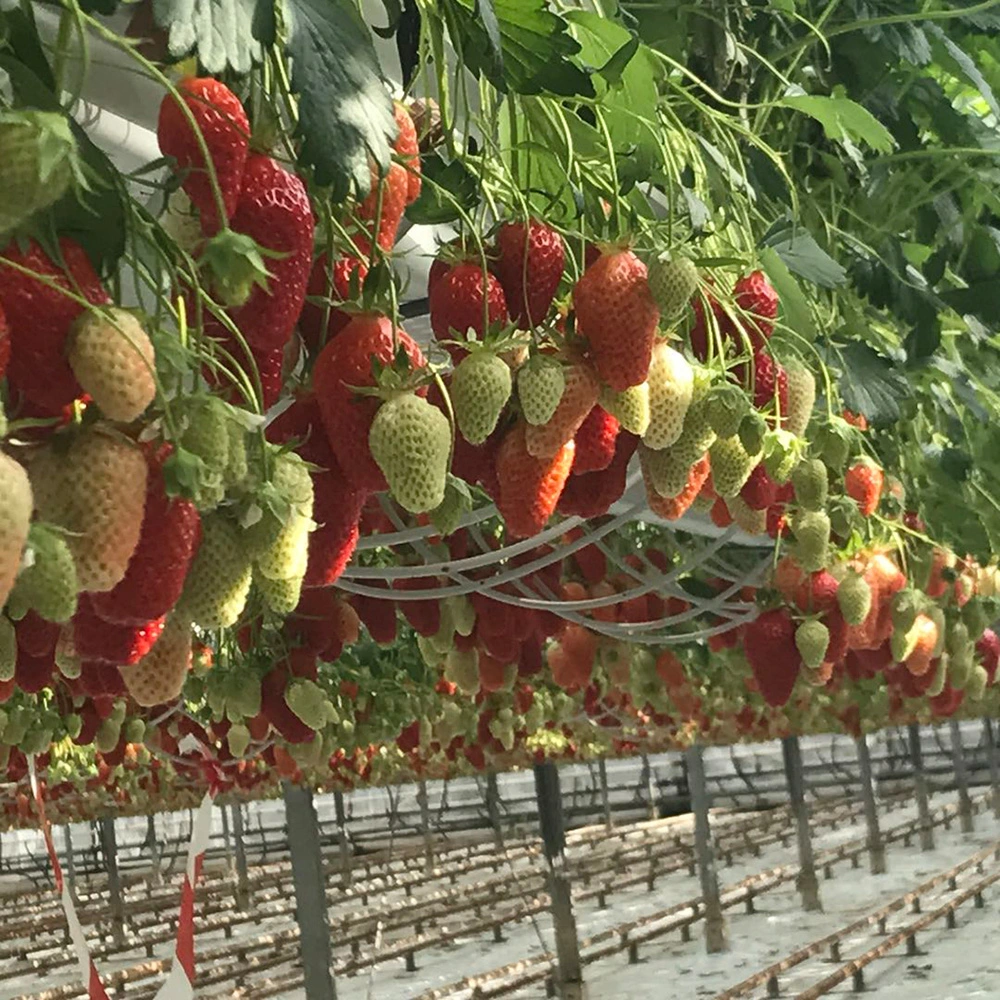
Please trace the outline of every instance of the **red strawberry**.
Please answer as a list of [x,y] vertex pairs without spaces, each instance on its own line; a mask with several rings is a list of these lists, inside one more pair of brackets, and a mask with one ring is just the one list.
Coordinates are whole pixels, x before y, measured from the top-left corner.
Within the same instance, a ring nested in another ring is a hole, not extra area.
[[[314,263],[307,287],[307,296],[343,301],[350,297],[352,276],[356,273],[355,282],[360,290],[368,271],[368,262],[348,254],[337,256],[331,269],[328,256],[324,253]],[[325,307],[316,303],[307,301],[303,306],[299,324],[306,345],[312,352],[318,352],[327,341],[338,334],[350,322],[351,314],[334,306],[330,307],[324,336],[323,319],[326,312]]]
[[766,702],[773,707],[784,705],[789,699],[802,665],[801,657],[795,644],[795,624],[786,609],[781,608],[764,612],[755,620],[745,627],[743,637],[744,651],[760,691]]
[[768,474],[762,462],[755,467],[740,492],[740,496],[751,509],[756,511],[765,510],[775,503],[778,495],[778,486]]
[[422,186],[418,139],[415,124],[409,110],[397,100],[394,104],[394,116],[399,133],[393,145],[394,152],[401,158],[407,171],[407,184],[406,205],[411,204],[419,196]]
[[843,616],[837,607],[833,607],[823,617],[822,621],[827,627],[829,634],[829,640],[825,657],[827,663],[840,663],[847,654],[849,635],[849,627]]
[[326,587],[337,581],[352,558],[359,539],[361,510],[368,496],[367,492],[353,487],[334,460],[334,468],[313,475],[314,501],[312,516],[318,527],[309,535],[309,557],[304,583],[306,587]]
[[10,345],[9,325],[1,305],[0,307],[0,380],[4,377],[10,357],[11,346]]
[[638,437],[622,430],[618,435],[614,458],[607,468],[601,471],[569,476],[559,499],[557,510],[563,515],[590,518],[605,514],[624,494],[627,480],[628,466],[638,444]]
[[405,166],[395,162],[390,164],[386,172],[380,179],[373,168],[371,191],[357,209],[357,216],[364,224],[364,235],[369,243],[374,238],[381,249],[388,253],[395,244],[397,235],[408,201],[411,175]]
[[762,410],[774,405],[776,393],[782,419],[788,414],[788,377],[786,369],[766,351],[759,351],[753,355],[754,375],[754,406]]
[[18,651],[32,657],[43,657],[54,653],[60,632],[60,626],[43,618],[33,611],[29,611],[15,626],[16,640]]
[[88,597],[81,595],[79,608],[72,621],[74,653],[82,660],[100,661],[122,666],[133,665],[145,656],[155,644],[163,630],[165,619],[161,617],[138,625],[114,625],[99,617]]
[[497,259],[493,266],[502,286],[513,322],[520,328],[529,329],[543,322],[550,309],[564,271],[565,251],[561,236],[555,230],[541,222],[532,219],[529,223],[511,222],[502,224],[496,234]]
[[[211,78],[185,78],[177,86],[204,139],[220,188],[227,218],[235,211],[248,154],[250,129],[247,117],[239,98],[223,83]],[[203,233],[211,236],[228,221],[219,219],[206,164],[195,134],[174,98],[168,94],[161,103],[157,132],[161,152],[174,158],[180,171],[189,171],[183,183],[183,188],[199,212]]]
[[295,395],[293,402],[276,417],[268,423],[265,432],[267,440],[279,444],[284,444],[295,441],[295,452],[306,461],[323,469],[329,469],[335,459],[325,436],[319,404],[313,392],[302,392]]
[[687,482],[679,494],[669,498],[662,497],[652,488],[652,484],[647,481],[647,501],[651,510],[660,517],[669,520],[677,520],[687,512],[700,492],[710,473],[710,459],[706,452],[690,469]]
[[575,447],[572,441],[567,442],[553,457],[537,459],[528,452],[525,439],[525,424],[519,423],[508,432],[501,445],[497,456],[496,467],[499,490],[497,505],[509,534],[513,537],[529,537],[541,531],[555,510],[572,465]]
[[779,299],[776,292],[762,271],[756,270],[738,280],[735,285],[733,291],[737,306],[745,315],[741,317],[751,342],[753,351],[757,352],[761,350],[771,335],[778,310]]
[[838,607],[837,593],[839,584],[829,571],[824,569],[804,576],[795,593],[795,600],[800,610],[808,613],[821,612],[830,612]]
[[983,666],[987,673],[991,685],[994,681],[1000,661],[1000,638],[993,630],[988,628],[983,633],[976,644],[976,650],[982,661]]
[[857,503],[863,517],[869,517],[877,508],[882,492],[884,481],[884,473],[882,469],[869,460],[863,460],[852,465],[845,474],[845,490]]
[[267,719],[275,730],[289,743],[305,743],[312,740],[314,732],[295,715],[287,705],[284,695],[289,679],[289,672],[286,667],[280,666],[271,669],[261,680],[261,712]]
[[[435,598],[411,600],[398,600],[397,605],[399,610],[418,634],[424,636],[434,636],[441,628],[440,604]],[[399,578],[392,582],[393,589],[401,591],[424,591],[433,589],[439,584],[435,577],[417,577],[415,578]]]
[[776,539],[787,535],[788,527],[785,506],[783,503],[777,503],[767,508],[767,522],[766,529],[769,536]]
[[54,656],[51,652],[40,656],[33,656],[19,649],[16,661],[13,681],[15,685],[27,694],[34,694],[39,692],[44,688],[50,686],[55,668]]
[[397,631],[396,609],[395,602],[388,597],[384,598],[364,595],[351,595],[351,602],[372,638],[378,645],[387,646],[395,642]]
[[[40,409],[38,416],[57,415],[83,393],[65,357],[65,343],[71,325],[84,308],[59,289],[65,289],[95,305],[109,304],[110,299],[84,251],[69,237],[60,237],[59,242],[60,262],[55,262],[33,240],[22,245],[11,243],[0,257],[0,302],[9,325],[10,355],[7,377],[10,388]],[[57,287],[50,287],[7,264],[26,269],[54,282]]]
[[595,405],[574,435],[575,445],[575,454],[572,474],[576,475],[604,470],[609,466],[615,454],[616,443],[620,428],[618,420],[609,414],[599,405]]
[[631,250],[620,250],[604,254],[586,270],[574,287],[573,294],[577,333],[589,341],[592,358],[601,380],[616,391],[622,391],[645,380],[649,368],[659,313],[648,287],[646,267]]
[[[429,298],[430,319],[435,338],[440,341],[452,340],[463,341],[467,339],[470,327],[481,341],[486,330],[507,324],[508,318],[507,306],[501,282],[491,273],[483,271],[480,263],[457,263],[435,282]],[[455,346],[446,346],[449,353],[456,362],[465,352]]]
[[142,625],[166,615],[173,608],[180,596],[190,563],[200,541],[200,515],[192,502],[183,498],[172,498],[167,495],[162,474],[162,463],[170,451],[164,447],[149,463],[146,499],[140,536],[123,578],[112,590],[92,595],[91,604],[95,613],[106,621],[124,625]]
[[[372,363],[376,359],[383,365],[392,364],[395,354],[393,328],[388,318],[373,314],[357,315],[324,349],[315,363],[313,375],[315,391],[328,441],[345,475],[355,488],[372,492],[388,489],[385,478],[368,449],[369,429],[381,402],[378,398],[357,396],[350,387],[374,386]],[[401,329],[396,329],[396,339],[406,352],[413,367],[422,367],[426,364],[419,346]]]

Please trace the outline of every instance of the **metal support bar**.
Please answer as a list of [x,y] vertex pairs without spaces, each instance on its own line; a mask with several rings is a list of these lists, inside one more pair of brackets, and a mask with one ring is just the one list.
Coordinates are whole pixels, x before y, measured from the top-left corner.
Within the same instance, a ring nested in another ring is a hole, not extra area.
[[63,827],[66,863],[65,862],[66,878],[66,883],[68,887],[70,895],[74,902],[77,902],[76,883],[76,876],[74,852],[72,837],[71,826],[67,823]]
[[421,826],[424,843],[425,857],[425,870],[429,874],[434,870],[434,848],[426,781],[422,780],[418,784],[416,796],[420,811]]
[[886,872],[885,848],[880,828],[876,803],[870,753],[866,736],[862,735],[855,742],[859,767],[862,797],[866,824],[866,836],[871,874],[881,874]]
[[154,814],[149,814],[147,818],[147,839],[149,843],[151,862],[151,885],[158,886],[162,884],[162,874],[160,850],[160,846],[158,841]]
[[104,866],[108,878],[109,904],[112,921],[112,931],[115,941],[119,944],[123,943],[125,930],[124,906],[121,883],[117,860],[117,848],[114,816],[102,816],[99,821],[100,842]]
[[974,825],[971,800],[969,795],[968,776],[960,723],[957,719],[950,719],[949,726],[952,758],[958,794],[960,829],[962,833],[972,833]]
[[793,814],[795,818],[800,869],[797,878],[797,887],[801,895],[803,907],[806,911],[818,911],[822,910],[812,848],[807,805],[805,801],[801,750],[797,737],[791,736],[782,738],[782,748],[786,777]]
[[921,851],[933,850],[934,845],[933,830],[930,817],[927,780],[923,765],[921,742],[920,726],[916,723],[911,723],[908,727],[909,752],[914,772],[914,784],[918,810]]
[[577,932],[567,868],[565,860],[565,832],[558,770],[550,761],[533,766],[539,817],[547,865],[547,875],[558,962],[557,993],[564,1000],[581,1000],[585,997]]
[[331,937],[325,891],[325,882],[318,824],[311,790],[283,780],[282,787],[285,806],[287,837],[290,851],[296,903],[296,918],[299,928],[300,950],[303,973],[303,983],[307,1000],[335,1000],[336,992],[332,971]]
[[985,743],[990,777],[991,803],[995,819],[1000,817],[1000,764],[998,760],[997,748],[991,719],[987,718],[983,720]]
[[695,842],[704,908],[704,915],[706,950],[711,954],[728,950],[727,932],[721,904],[711,833],[709,810],[710,806],[705,777],[703,750],[700,744],[695,744],[686,751],[687,770],[695,828]]
[[642,763],[642,778],[645,782],[647,791],[648,799],[649,818],[654,820],[659,818],[659,812],[658,791],[656,785],[655,773],[647,755],[643,754],[641,757]]
[[227,867],[231,874],[234,867],[234,861],[232,849],[232,843],[230,831],[229,813],[224,804],[220,810],[222,815],[223,837],[223,844]]
[[335,813],[337,832],[342,884],[345,888],[351,884],[352,878],[352,852],[346,824],[346,815],[344,803],[344,796],[342,791],[334,791],[334,797]]
[[241,803],[233,803],[229,808],[232,814],[232,822],[235,858],[236,887],[235,894],[238,907],[242,910],[246,910],[249,906],[250,898],[248,878],[247,862],[244,841],[244,829],[242,807]]
[[601,802],[604,819],[605,830],[609,832],[613,829],[613,823],[610,805],[606,763],[603,757],[598,759],[598,772],[600,787]]
[[498,849],[502,850],[504,842],[500,811],[500,798],[496,772],[489,770],[486,775],[486,789],[485,798],[488,817]]

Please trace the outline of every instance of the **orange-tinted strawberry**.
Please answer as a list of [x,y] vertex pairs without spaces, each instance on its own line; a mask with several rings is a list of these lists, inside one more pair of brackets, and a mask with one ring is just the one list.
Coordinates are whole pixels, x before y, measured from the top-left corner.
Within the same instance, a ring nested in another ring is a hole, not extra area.
[[674,497],[666,498],[659,496],[648,480],[646,481],[647,502],[652,512],[668,520],[677,520],[686,513],[698,495],[710,471],[710,460],[707,453],[691,466],[687,482],[681,492]]
[[512,537],[529,537],[541,531],[555,510],[571,469],[575,447],[571,439],[553,456],[546,458],[536,458],[527,450],[525,425],[519,422],[506,435],[497,454],[496,468],[499,490],[497,505],[508,531]]
[[596,404],[599,392],[599,384],[591,368],[583,362],[566,366],[564,371],[565,383],[562,395],[554,413],[546,423],[537,425],[526,424],[526,445],[529,452],[536,457],[543,458],[555,455],[568,442],[572,440]]
[[403,165],[407,170],[407,183],[406,204],[409,205],[419,197],[422,185],[421,167],[418,138],[414,120],[406,106],[398,101],[394,101],[394,118],[399,131],[393,146],[394,151],[401,160]]
[[845,474],[845,490],[857,503],[863,517],[868,517],[875,512],[881,497],[884,480],[884,471],[872,462],[865,460],[856,463],[849,468]]

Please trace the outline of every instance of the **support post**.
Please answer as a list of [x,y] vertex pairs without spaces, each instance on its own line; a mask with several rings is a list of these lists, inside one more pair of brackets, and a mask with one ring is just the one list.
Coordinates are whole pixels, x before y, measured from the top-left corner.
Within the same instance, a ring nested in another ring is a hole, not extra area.
[[600,787],[600,792],[602,809],[604,820],[605,830],[610,833],[613,828],[613,823],[609,797],[606,762],[602,756],[598,761],[598,772]]
[[933,830],[930,818],[927,778],[923,766],[920,727],[917,723],[911,723],[908,727],[909,750],[914,773],[914,784],[918,810],[921,850],[925,851],[932,850],[934,846]]
[[290,851],[296,906],[304,989],[307,1000],[336,1000],[336,991],[332,971],[331,937],[325,891],[324,871],[317,818],[311,789],[283,781],[282,786],[286,817],[286,833]]
[[125,927],[124,906],[121,883],[117,860],[117,848],[114,816],[106,815],[100,818],[99,825],[101,848],[104,865],[108,880],[109,902],[112,924],[112,932],[115,942],[120,946],[124,943]]
[[793,814],[795,818],[800,869],[797,878],[797,887],[802,899],[803,908],[807,911],[818,911],[822,910],[812,848],[807,805],[805,801],[803,772],[800,745],[796,736],[782,738],[782,748],[786,777]]
[[994,818],[1000,818],[1000,766],[994,732],[991,719],[985,718],[983,722],[991,791],[990,795]]
[[231,874],[234,869],[234,862],[230,829],[229,811],[223,803],[220,808],[222,816],[223,838],[223,844],[227,867]]
[[642,775],[646,785],[648,800],[649,818],[652,820],[659,818],[659,803],[654,770],[647,755],[643,754],[641,757],[642,763]]
[[547,866],[547,875],[558,962],[558,995],[564,1000],[584,1000],[584,990],[577,932],[565,855],[565,832],[558,770],[552,762],[546,762],[533,766],[540,823]]
[[870,870],[872,874],[881,874],[886,872],[885,848],[880,828],[876,803],[870,753],[866,736],[862,735],[855,742],[859,766],[861,789],[866,825],[866,838],[869,857]]
[[158,886],[162,884],[162,874],[160,850],[160,846],[158,841],[154,814],[148,814],[147,819],[147,833],[146,838],[149,844],[151,868],[151,885]]
[[63,826],[63,830],[65,853],[65,859],[66,882],[71,898],[77,904],[76,877],[74,851],[71,828],[71,825],[68,823]]
[[958,794],[960,829],[962,833],[972,833],[974,828],[972,808],[968,785],[968,771],[965,758],[960,722],[954,718],[949,721],[951,752]]
[[432,873],[434,868],[434,848],[426,781],[422,780],[418,783],[416,796],[420,811],[421,827],[424,841],[425,859],[425,869],[428,874]]
[[496,771],[489,770],[486,776],[486,804],[488,817],[498,849],[502,850],[504,842],[499,805],[500,799]]
[[685,752],[695,829],[695,845],[703,899],[706,949],[710,955],[728,950],[728,944],[725,920],[721,904],[711,833],[709,811],[710,806],[705,777],[703,751],[701,744],[694,744]]
[[334,802],[342,885],[345,889],[352,883],[352,852],[346,824],[346,816],[343,791],[334,791]]
[[242,910],[247,910],[250,900],[247,863],[244,840],[244,828],[242,806],[239,802],[235,802],[230,805],[235,853],[235,872],[236,876],[235,891],[237,906]]

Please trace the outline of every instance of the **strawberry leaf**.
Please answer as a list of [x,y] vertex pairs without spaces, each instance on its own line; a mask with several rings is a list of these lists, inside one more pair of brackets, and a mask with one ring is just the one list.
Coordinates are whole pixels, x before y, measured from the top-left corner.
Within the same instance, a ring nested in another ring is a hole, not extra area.
[[177,60],[195,52],[206,72],[217,74],[229,69],[241,74],[248,73],[261,57],[260,40],[268,5],[261,0],[153,0],[153,12],[156,23],[167,32],[168,51]]
[[288,24],[287,52],[292,62],[291,89],[299,98],[299,120],[297,134],[302,140],[299,162],[314,169],[316,183],[331,187],[334,200],[343,200],[352,189],[364,196],[371,189],[371,158],[383,169],[389,164],[390,142],[396,133],[392,104],[386,89],[370,33],[350,0],[289,0],[285,10]]
[[843,370],[843,377],[840,384],[843,401],[849,409],[866,417],[873,426],[885,426],[899,419],[901,415],[901,402],[910,395],[910,386],[904,374],[894,367],[891,361],[863,342],[855,341],[836,351],[836,362]]

